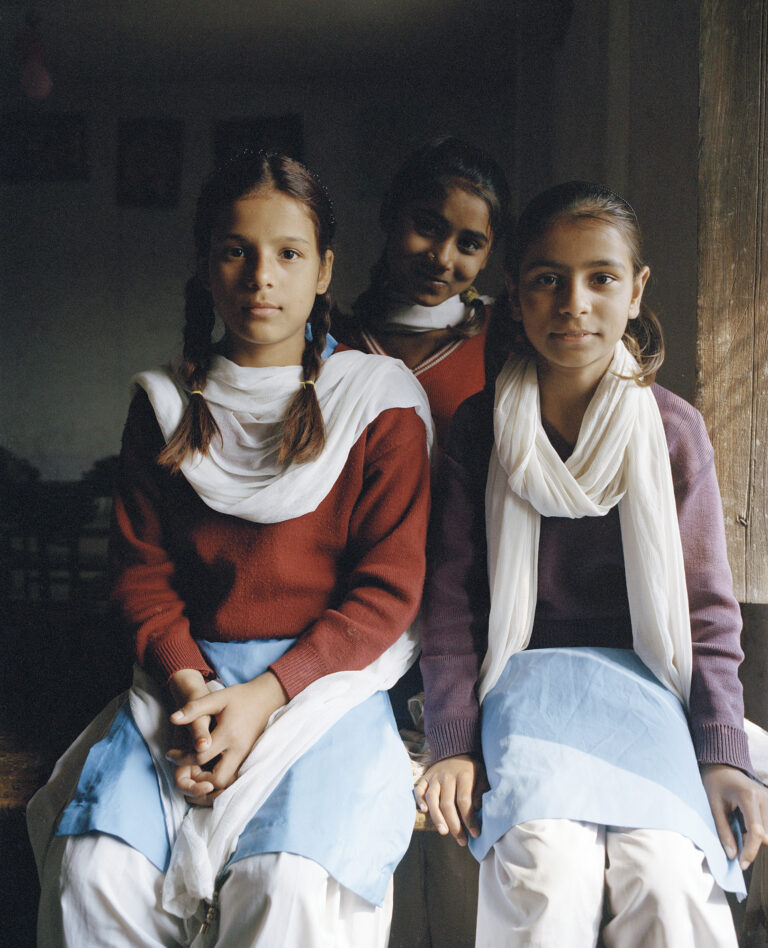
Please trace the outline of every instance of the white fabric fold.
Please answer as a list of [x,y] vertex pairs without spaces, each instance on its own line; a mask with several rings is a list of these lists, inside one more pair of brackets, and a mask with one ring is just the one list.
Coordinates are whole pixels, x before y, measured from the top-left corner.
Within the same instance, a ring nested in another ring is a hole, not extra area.
[[[469,313],[470,307],[461,300],[460,296],[456,295],[435,306],[426,306],[393,300],[386,311],[381,324],[385,331],[395,332],[399,330],[412,333],[425,332],[455,327],[463,321]],[[480,297],[486,303],[490,302],[488,297]]]
[[250,819],[267,799],[291,766],[330,728],[345,714],[377,691],[388,689],[406,672],[418,654],[418,635],[415,628],[407,631],[375,661],[362,670],[337,672],[316,680],[272,716],[265,731],[241,766],[237,780],[215,800],[212,807],[189,807],[175,786],[172,765],[165,760],[165,752],[169,745],[167,715],[159,686],[137,667],[129,697],[131,712],[150,750],[157,772],[162,803],[172,845],[171,859],[163,890],[163,906],[166,911],[185,919],[196,914],[201,900],[212,900],[217,877],[235,848],[239,837]]
[[[411,372],[399,360],[349,350],[330,356],[324,363],[314,386],[326,428],[326,447],[315,461],[285,466],[277,462],[282,420],[301,383],[300,366],[256,368],[239,366],[220,356],[214,357],[203,394],[220,429],[222,438],[214,437],[207,455],[193,454],[182,463],[181,472],[199,496],[211,509],[258,523],[277,523],[313,512],[332,489],[347,460],[350,451],[366,427],[385,409],[414,408],[424,423],[431,445],[433,425],[427,398]],[[141,387],[147,392],[163,435],[167,441],[176,429],[189,398],[179,377],[169,366],[137,374],[132,381],[132,388]]]
[[494,442],[486,489],[486,518],[491,604],[487,652],[480,672],[480,701],[492,689],[511,655],[529,645],[537,597],[540,516],[571,517],[602,516],[618,503],[635,652],[658,679],[688,706],[692,663],[691,632],[683,558],[667,444],[658,405],[649,387],[641,387],[631,379],[639,367],[621,342],[586,411],[573,454],[563,463],[542,427],[536,362],[532,359],[510,358],[497,379],[494,412]]

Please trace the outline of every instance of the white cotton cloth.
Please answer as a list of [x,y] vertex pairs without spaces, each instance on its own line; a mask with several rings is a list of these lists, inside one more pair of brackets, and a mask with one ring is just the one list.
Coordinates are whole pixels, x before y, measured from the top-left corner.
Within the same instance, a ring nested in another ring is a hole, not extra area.
[[[326,428],[326,446],[319,457],[307,463],[284,465],[277,462],[282,420],[302,381],[301,366],[241,367],[221,356],[214,357],[203,393],[222,435],[213,439],[206,455],[194,453],[182,462],[181,472],[202,500],[214,510],[254,522],[277,523],[313,512],[336,484],[352,448],[366,427],[383,411],[392,408],[414,408],[425,425],[431,446],[433,425],[427,397],[411,373],[399,360],[353,351],[332,354],[323,364],[314,386]],[[132,380],[132,387],[145,389],[166,442],[174,433],[190,396],[177,373],[169,366],[137,374]]]
[[677,948],[738,948],[733,920],[725,894],[713,878],[701,851],[685,836],[666,830],[634,829],[561,819],[542,819],[520,823],[498,840],[480,866],[476,948],[596,945],[605,901],[610,917],[601,934],[606,948],[623,948],[628,945],[668,945]]
[[[432,307],[393,300],[383,317],[382,328],[386,331],[416,333],[452,328],[461,323],[468,314],[470,307],[461,300],[460,295],[456,295],[441,303]],[[480,297],[486,303],[490,300],[486,297]]]
[[512,356],[497,378],[494,411],[494,442],[486,489],[486,521],[491,602],[488,649],[480,673],[480,701],[492,690],[511,655],[525,648],[531,638],[537,595],[540,516],[569,517],[602,516],[618,503],[634,649],[649,670],[688,707],[692,664],[691,633],[683,558],[667,444],[658,406],[650,388],[640,386],[630,377],[639,371],[637,364],[623,344],[618,341],[610,367],[601,380],[585,414],[573,454],[563,463],[542,426],[536,361]]

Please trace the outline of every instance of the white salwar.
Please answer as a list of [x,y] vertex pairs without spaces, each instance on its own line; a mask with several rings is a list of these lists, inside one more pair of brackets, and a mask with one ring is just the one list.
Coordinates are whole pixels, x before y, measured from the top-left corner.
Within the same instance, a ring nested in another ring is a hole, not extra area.
[[374,906],[339,883],[314,861],[289,853],[267,853],[243,859],[232,866],[218,893],[215,909],[206,920],[205,907],[194,917],[183,919],[161,910],[164,876],[144,855],[116,838],[101,833],[78,837],[58,837],[53,840],[46,859],[38,924],[39,948],[111,948],[132,945],[141,948],[215,948],[349,948],[385,948],[388,942],[392,904],[392,883],[382,906]]
[[[418,634],[407,629],[388,650],[364,670],[335,673],[316,680],[276,713],[240,769],[238,779],[208,807],[189,807],[175,787],[172,768],[164,758],[169,725],[158,686],[139,669],[127,697],[132,715],[153,757],[172,852],[169,870],[163,875],[140,853],[116,839],[102,834],[54,838],[58,817],[71,796],[90,747],[104,736],[126,695],[106,708],[58,762],[51,779],[28,804],[27,819],[42,885],[39,937],[40,946],[143,945],[252,945],[384,947],[388,939],[392,886],[382,906],[373,906],[334,880],[316,862],[289,854],[264,854],[245,858],[220,875],[246,825],[294,762],[349,710],[377,691],[389,689],[418,655]],[[410,372],[397,360],[344,351],[326,360],[314,385],[326,427],[326,447],[316,461],[287,467],[277,462],[280,422],[301,381],[301,367],[243,368],[219,356],[214,358],[203,393],[220,430],[207,455],[193,455],[182,463],[182,474],[210,508],[257,523],[276,523],[314,511],[336,483],[351,449],[369,423],[388,408],[413,408],[424,422],[427,445],[432,445],[432,421],[426,397]],[[135,377],[132,385],[146,390],[165,440],[175,431],[189,397],[174,370],[164,367]],[[218,909],[215,940],[198,941],[198,933],[208,905],[219,902]],[[260,909],[250,883],[267,884]],[[231,908],[238,914],[247,902],[245,917],[229,918]],[[236,894],[240,879],[248,887],[246,896]],[[296,924],[286,922],[296,912]]]
[[702,852],[682,834],[661,830],[608,828],[594,823],[547,819],[518,824],[500,839],[481,863],[480,872],[476,948],[550,948],[561,945],[588,948],[597,944],[605,898],[611,917],[601,932],[605,948],[736,948],[737,943],[731,913],[725,895],[709,873]]

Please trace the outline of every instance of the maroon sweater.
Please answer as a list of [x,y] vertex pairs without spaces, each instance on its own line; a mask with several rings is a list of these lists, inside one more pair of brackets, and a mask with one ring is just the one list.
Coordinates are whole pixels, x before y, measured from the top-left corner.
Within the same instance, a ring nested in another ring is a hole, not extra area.
[[210,678],[213,673],[197,647],[196,638],[222,641],[298,637],[298,643],[271,666],[291,699],[318,677],[340,670],[360,669],[378,657],[412,621],[419,606],[425,568],[424,553],[429,503],[429,467],[424,426],[413,409],[384,410],[359,436],[337,481],[315,511],[280,523],[263,525],[216,512],[204,504],[181,474],[172,475],[154,462],[164,442],[148,399],[142,392],[133,400],[125,427],[115,499],[111,549],[113,596],[133,634],[138,662],[164,684],[176,670],[194,667]]
[[[421,666],[426,690],[425,722],[434,761],[461,753],[480,754],[480,718],[475,685],[486,649],[489,595],[486,565],[484,489],[493,441],[492,393],[485,391],[464,402],[456,416],[435,492],[423,610]],[[741,616],[734,596],[726,551],[721,501],[714,468],[713,451],[701,416],[691,405],[656,384],[652,389],[660,410],[669,449],[685,566],[693,639],[693,667],[689,722],[699,763],[725,763],[751,772],[743,721],[743,698],[737,670],[743,656],[740,646]],[[618,510],[615,506],[605,517],[542,518],[539,551],[538,597],[530,648],[581,646],[633,648]],[[552,429],[546,431],[561,457],[566,458],[573,449]]]

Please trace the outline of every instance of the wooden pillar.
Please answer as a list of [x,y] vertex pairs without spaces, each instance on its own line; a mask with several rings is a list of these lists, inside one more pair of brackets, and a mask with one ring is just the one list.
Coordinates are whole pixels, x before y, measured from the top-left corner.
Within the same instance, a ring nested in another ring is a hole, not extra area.
[[768,92],[768,6],[764,0],[701,0],[700,11],[699,183],[697,405],[704,415],[714,446],[724,508],[729,555],[737,598],[744,603],[768,603],[768,147],[766,123]]

